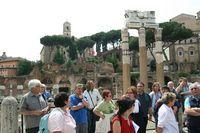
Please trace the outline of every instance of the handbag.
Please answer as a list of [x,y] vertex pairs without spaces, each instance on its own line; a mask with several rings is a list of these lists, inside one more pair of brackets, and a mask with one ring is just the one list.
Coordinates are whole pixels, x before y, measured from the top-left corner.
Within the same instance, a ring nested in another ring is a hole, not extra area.
[[[92,114],[92,118],[96,121],[99,121],[100,117],[93,112],[93,111],[94,107],[92,110],[89,111],[92,111],[91,114]],[[89,92],[87,91],[89,95],[93,105],[95,107],[91,96]]]

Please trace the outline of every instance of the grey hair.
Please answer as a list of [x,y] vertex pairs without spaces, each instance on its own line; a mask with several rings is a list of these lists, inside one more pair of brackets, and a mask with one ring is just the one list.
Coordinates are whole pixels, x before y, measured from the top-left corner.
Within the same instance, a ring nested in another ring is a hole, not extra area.
[[76,83],[76,88],[81,87],[79,88],[83,88],[83,84],[78,83],[77,85]]
[[173,81],[169,81],[167,84],[168,87],[170,83],[174,83],[173,84],[175,83]]
[[41,84],[41,87],[46,88],[46,85],[45,84]]
[[200,88],[200,83],[198,82],[194,82],[196,83],[192,83],[189,87],[189,90],[193,88]]
[[31,89],[37,86],[41,86],[41,84],[40,80],[36,79],[33,79],[29,81],[28,86],[29,90],[33,90]]
[[163,103],[167,104],[172,101],[176,99],[176,95],[174,93],[170,92],[168,92],[164,93],[164,95],[162,97],[162,99]]

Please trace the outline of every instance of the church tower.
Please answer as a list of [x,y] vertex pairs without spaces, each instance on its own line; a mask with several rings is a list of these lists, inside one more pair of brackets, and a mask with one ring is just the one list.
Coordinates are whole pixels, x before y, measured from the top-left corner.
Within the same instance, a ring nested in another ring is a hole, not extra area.
[[70,23],[66,21],[63,25],[63,36],[70,37],[71,37],[71,24]]

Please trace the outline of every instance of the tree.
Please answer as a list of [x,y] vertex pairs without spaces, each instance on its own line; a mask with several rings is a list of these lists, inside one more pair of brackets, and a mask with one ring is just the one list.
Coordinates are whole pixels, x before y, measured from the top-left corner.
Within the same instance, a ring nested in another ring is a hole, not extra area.
[[17,74],[18,76],[27,75],[33,70],[33,66],[35,66],[32,64],[34,63],[28,60],[24,59],[24,60],[19,61],[19,63],[17,67]]
[[64,59],[62,53],[61,55],[60,48],[58,46],[57,48],[54,59],[52,60],[56,63],[62,65],[64,63]]
[[68,50],[69,56],[70,59],[73,60],[77,59],[77,48],[75,42],[74,43],[70,45]]
[[106,36],[103,38],[107,40],[104,42],[108,41],[107,42],[112,44],[112,45],[114,49],[114,44],[117,43],[118,45],[121,39],[121,30],[112,30],[108,32],[104,35]]
[[52,36],[45,36],[41,38],[40,39],[40,43],[44,45],[45,46],[51,46],[60,45],[66,47],[67,47],[73,43],[73,40],[71,38],[60,35],[54,35]]
[[137,51],[138,53],[139,49],[139,46],[138,37],[133,37],[132,35],[129,39],[129,50],[132,51]]
[[[162,36],[162,41],[164,42],[163,53],[165,57],[167,62],[168,62],[168,61],[165,51],[168,47],[172,46],[172,58],[173,56],[172,60],[173,68],[175,68],[175,42],[179,40],[179,41],[189,38],[193,36],[193,32],[189,29],[185,28],[182,24],[175,22],[163,22],[165,23],[160,23],[159,25],[162,29],[163,27]],[[170,46],[169,44],[168,46],[167,42],[171,42]]]
[[116,55],[116,53],[113,53],[113,54],[106,57],[105,61],[108,62],[112,63],[115,71],[116,73],[116,71],[119,66],[118,61]]
[[[165,23],[160,23],[159,26],[161,28],[163,28],[162,35],[162,41],[164,42],[163,53],[167,62],[168,62],[168,61],[165,51],[168,47],[172,46],[174,52],[171,53],[175,54],[175,50],[174,43],[179,40],[179,41],[189,38],[193,36],[193,34],[191,30],[186,28],[181,24],[176,22],[163,22]],[[147,47],[149,48],[150,52],[152,52],[151,50],[151,46],[155,40],[154,34],[152,30],[147,30],[146,33],[146,39]],[[175,55],[172,56],[175,57]],[[169,44],[170,42],[170,46]]]
[[97,53],[101,52],[101,47],[102,41],[105,35],[105,32],[101,32],[97,33],[91,36],[91,38],[94,42],[95,40],[96,46],[96,51]]
[[88,48],[92,48],[94,46],[95,42],[89,37],[83,37],[81,38],[76,41],[77,49],[79,52],[81,56],[83,54],[85,49]]
[[162,36],[162,41],[165,42],[176,42],[178,40],[183,40],[189,38],[193,36],[193,32],[189,29],[188,29],[182,24],[175,22],[174,22],[170,21],[172,22],[168,22],[160,23],[159,25],[162,29],[163,27]]

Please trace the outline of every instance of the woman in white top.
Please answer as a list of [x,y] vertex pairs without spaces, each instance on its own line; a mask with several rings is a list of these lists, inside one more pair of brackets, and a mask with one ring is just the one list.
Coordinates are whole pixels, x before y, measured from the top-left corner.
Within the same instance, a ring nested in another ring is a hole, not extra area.
[[48,123],[48,127],[50,131],[50,133],[76,133],[76,129],[75,131],[76,125],[75,120],[73,118],[70,114],[68,109],[69,101],[69,97],[66,92],[62,92],[58,94],[57,94],[55,98],[55,102],[54,103],[56,108],[52,110],[49,116]]
[[157,101],[161,98],[160,85],[160,83],[158,82],[154,82],[152,86],[152,92],[149,93],[150,98],[151,98],[152,105],[153,115],[155,120],[155,124],[157,127],[158,115],[155,111],[154,112],[156,105]]
[[176,99],[176,95],[175,94],[171,92],[166,92],[168,93],[164,93],[164,95],[162,97],[163,104],[160,108],[158,112],[158,118],[157,133],[179,133],[178,123],[177,123],[174,113],[172,109],[172,105],[173,106]]

